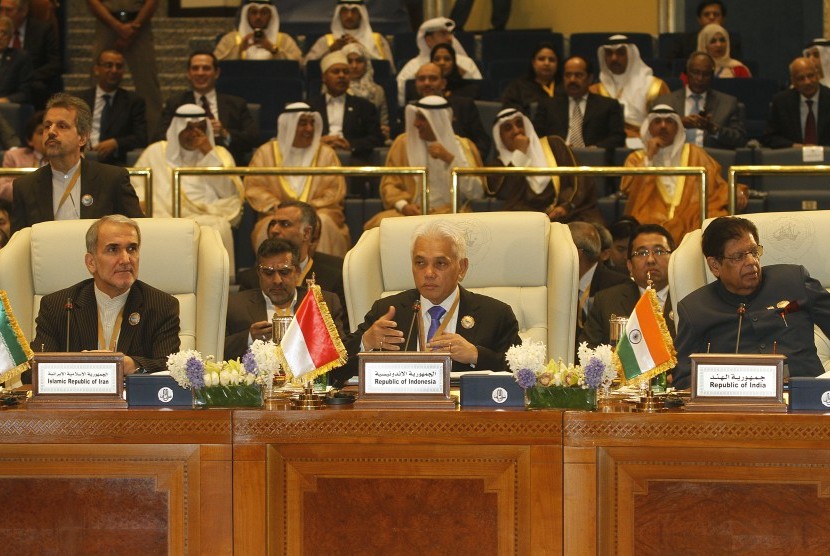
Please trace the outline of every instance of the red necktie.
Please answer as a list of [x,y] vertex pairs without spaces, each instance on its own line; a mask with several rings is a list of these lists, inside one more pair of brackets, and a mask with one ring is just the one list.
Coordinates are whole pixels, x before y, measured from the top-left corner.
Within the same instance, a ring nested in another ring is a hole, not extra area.
[[20,38],[20,34],[19,30],[15,30],[12,45],[13,48],[18,50],[22,48],[22,43]]
[[815,115],[812,108],[814,101],[812,100],[805,100],[808,108],[808,113],[806,117],[804,129],[804,145],[815,145],[818,143],[817,134],[817,128]]

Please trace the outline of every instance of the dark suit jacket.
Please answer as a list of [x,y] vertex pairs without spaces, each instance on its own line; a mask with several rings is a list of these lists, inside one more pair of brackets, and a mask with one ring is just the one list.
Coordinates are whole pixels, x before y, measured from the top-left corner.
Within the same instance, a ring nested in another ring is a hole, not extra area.
[[26,24],[26,33],[23,47],[31,57],[33,69],[33,91],[36,106],[42,106],[51,94],[62,90],[62,65],[61,52],[58,37],[48,22],[42,21],[29,17]]
[[[82,157],[80,166],[81,176],[80,199],[89,194],[93,201],[88,207],[81,202],[80,219],[95,219],[112,214],[120,214],[133,218],[144,217],[136,193],[130,182],[128,172],[123,168],[86,160]],[[46,165],[31,173],[16,179],[13,184],[13,206],[11,218],[11,228],[13,232],[40,222],[54,220],[52,197],[52,172],[51,165]]]
[[[630,281],[599,291],[595,297],[584,327],[578,339],[578,343],[585,341],[592,349],[598,345],[610,343],[609,332],[610,334],[609,318],[613,314],[619,317],[629,317],[641,296],[639,288],[634,281]],[[673,320],[671,316],[671,300],[669,295],[664,306],[663,314],[671,337],[675,338],[675,330]]]
[[[625,143],[624,119],[622,107],[616,99],[607,98],[593,93],[588,93],[583,121],[583,136],[586,146],[595,146],[603,148],[622,147]],[[568,135],[570,114],[569,107],[569,97],[565,95],[557,95],[552,98],[542,99],[539,103],[534,123],[534,128],[540,137],[547,135],[557,135],[566,139]]]
[[[752,354],[776,352],[787,356],[785,363],[791,376],[817,376],[825,371],[818,357],[814,340],[814,326],[819,326],[825,334],[830,334],[830,295],[819,281],[811,277],[805,268],[799,265],[780,264],[763,266],[761,286],[751,297],[742,297],[728,292],[719,280],[698,289],[682,299],[678,305],[678,331],[676,343],[678,363],[673,374],[674,384],[677,388],[689,388],[691,381],[689,356],[693,353],[705,353],[710,343],[710,353],[734,353],[737,339],[737,309],[740,303],[745,303],[746,309],[741,330],[740,353]],[[799,309],[786,314],[786,324],[778,312],[768,309],[782,300],[798,301]]]
[[11,48],[0,49],[0,97],[6,97],[12,102],[23,104],[31,103],[33,69],[31,59],[27,52]]
[[[218,114],[216,116],[230,134],[230,144],[217,138],[217,144],[224,146],[229,150],[238,164],[243,162],[249,152],[261,144],[258,125],[253,119],[247,106],[245,99],[232,95],[217,93]],[[153,135],[152,142],[166,140],[166,134],[176,109],[183,104],[196,103],[195,96],[191,89],[174,95],[166,101],[159,126]]]
[[[630,278],[623,274],[610,269],[601,263],[598,263],[595,270],[590,286],[589,299],[591,299],[591,307],[594,302],[595,297],[599,292],[617,285],[630,282]],[[575,341],[581,337],[583,327],[579,326],[579,319],[577,319]],[[583,323],[587,323],[587,317]],[[587,312],[590,314],[590,310]],[[578,342],[575,344],[578,346]]]
[[[772,148],[787,148],[792,147],[794,143],[803,143],[803,135],[800,112],[800,95],[795,89],[789,89],[773,95],[767,126],[761,142],[766,146]],[[818,144],[824,146],[830,146],[830,89],[820,84],[818,113],[816,116]]]
[[[521,343],[517,320],[510,306],[493,298],[467,291],[462,286],[457,314],[458,322],[455,332],[478,348],[478,360],[475,368],[481,370],[507,371],[507,364],[504,356],[509,347]],[[345,374],[347,369],[356,374],[358,368],[356,355],[359,351],[363,335],[377,319],[387,312],[390,305],[395,307],[395,321],[398,329],[407,335],[413,318],[413,303],[419,299],[418,290],[412,289],[376,301],[362,323],[344,342],[350,357],[347,367],[337,371],[341,376]],[[475,320],[475,325],[468,329],[461,326],[461,319],[465,316],[472,316]],[[469,365],[453,362],[452,371],[467,371],[473,369]],[[408,350],[417,350],[417,334],[414,330],[408,344]]]
[[[105,159],[98,158],[100,162],[126,164],[126,153],[131,150],[145,147],[147,143],[147,129],[145,100],[134,93],[118,87],[114,93],[108,125],[101,132],[101,140],[113,138],[118,142],[118,149],[109,157]],[[77,96],[86,102],[94,113],[96,87],[79,92]]]
[[[377,109],[370,101],[350,94],[346,94],[345,109],[343,120],[343,136],[350,142],[352,154],[357,157],[366,158],[370,155],[373,149],[382,146],[384,140],[380,127]],[[320,113],[323,121],[322,135],[329,135],[329,126],[326,105],[326,97],[321,95],[309,102],[312,109]]]
[[468,97],[452,95],[447,98],[453,112],[452,125],[456,135],[470,139],[476,145],[483,160],[488,158],[491,146],[491,141],[490,132],[486,130],[482,124],[480,114],[475,104],[474,100]]
[[[116,349],[135,360],[136,365],[150,372],[158,372],[166,369],[166,357],[180,349],[179,331],[180,327],[178,299],[137,280],[130,290],[124,309],[122,322]],[[65,305],[68,298],[72,300],[74,307],[70,315],[69,351],[77,351],[98,349],[98,310],[94,292],[94,281],[90,278],[70,287],[43,297],[36,321],[36,336],[32,344],[37,351],[62,352],[66,350],[67,322]],[[134,315],[138,316],[138,322],[133,324],[130,317]]]
[[[258,288],[244,291],[231,295],[228,301],[228,310],[226,320],[226,330],[224,354],[226,360],[242,357],[248,349],[248,340],[250,325],[256,322],[265,321],[267,316],[265,301],[261,290]],[[345,337],[343,325],[343,308],[338,297],[329,291],[322,291],[323,296],[341,339]],[[306,287],[297,287],[297,303],[299,304],[307,293]]]
[[[747,136],[743,123],[740,118],[737,97],[710,89],[707,93],[704,109],[718,128],[717,137],[704,131],[704,147],[728,149],[735,149],[746,145]],[[685,87],[655,99],[655,104],[667,104],[676,110],[681,117],[686,115],[686,91]]]

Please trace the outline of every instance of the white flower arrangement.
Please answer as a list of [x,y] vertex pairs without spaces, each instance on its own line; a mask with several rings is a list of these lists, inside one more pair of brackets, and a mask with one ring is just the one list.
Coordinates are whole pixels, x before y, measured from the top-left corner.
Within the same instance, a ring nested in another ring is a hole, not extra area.
[[274,372],[279,369],[276,354],[276,345],[271,341],[256,340],[241,359],[222,361],[215,361],[212,355],[206,358],[196,350],[185,350],[171,354],[167,359],[167,368],[170,374],[181,387],[199,389],[207,387],[264,384],[273,379]]
[[612,348],[608,345],[601,345],[594,349],[589,349],[584,341],[579,347],[578,352],[579,365],[567,365],[561,360],[552,359],[546,363],[546,348],[544,343],[524,340],[522,344],[510,347],[506,354],[508,364],[520,386],[525,389],[531,388],[537,385],[545,387],[554,386],[594,389],[610,386],[617,373],[612,361]]

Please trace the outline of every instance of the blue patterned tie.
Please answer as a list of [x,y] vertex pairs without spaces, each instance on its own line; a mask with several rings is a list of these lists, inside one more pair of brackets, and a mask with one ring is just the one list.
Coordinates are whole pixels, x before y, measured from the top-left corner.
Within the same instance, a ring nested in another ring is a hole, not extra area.
[[[694,103],[691,110],[690,115],[700,114],[701,109],[700,103],[702,99],[702,95],[698,94],[692,94],[691,97]],[[691,129],[686,129],[686,142],[688,143],[697,144],[697,135],[698,129],[693,128]]]
[[445,315],[446,311],[443,307],[439,306],[433,306],[427,311],[431,318],[431,323],[427,335],[427,342],[430,342],[437,331],[440,325],[441,318]]

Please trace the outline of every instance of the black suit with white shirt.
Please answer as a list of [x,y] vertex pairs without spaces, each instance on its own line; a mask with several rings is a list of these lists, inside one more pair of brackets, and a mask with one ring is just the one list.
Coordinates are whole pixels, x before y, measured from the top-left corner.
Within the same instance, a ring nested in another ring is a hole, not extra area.
[[[144,100],[136,94],[119,87],[111,93],[112,97],[109,116],[104,128],[100,129],[100,142],[111,138],[117,140],[118,148],[111,155],[105,158],[98,157],[99,162],[123,165],[126,163],[126,154],[131,150],[146,147],[147,139],[146,105]],[[97,88],[91,88],[81,92],[76,95],[87,103],[94,115]]]

